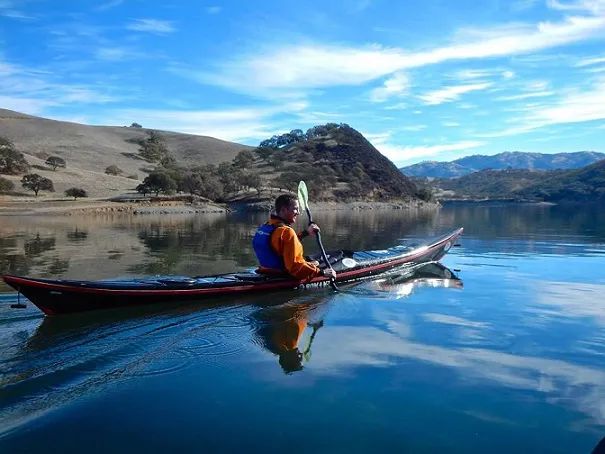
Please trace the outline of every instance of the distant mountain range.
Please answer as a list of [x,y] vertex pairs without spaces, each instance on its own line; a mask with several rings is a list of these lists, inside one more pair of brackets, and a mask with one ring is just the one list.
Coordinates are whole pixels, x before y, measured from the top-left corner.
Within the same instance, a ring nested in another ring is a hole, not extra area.
[[464,200],[501,200],[563,202],[598,202],[605,201],[605,159],[579,169],[542,171],[519,169],[495,170],[482,170],[457,178],[446,178],[433,180],[428,184],[441,200],[449,199]]
[[443,178],[455,178],[470,174],[481,170],[490,169],[494,170],[515,169],[540,170],[575,169],[589,165],[605,158],[605,153],[590,151],[584,151],[565,153],[546,154],[542,153],[528,153],[515,151],[517,152],[504,152],[490,156],[484,155],[474,155],[465,157],[449,162],[426,161],[399,169],[407,176],[416,177]]

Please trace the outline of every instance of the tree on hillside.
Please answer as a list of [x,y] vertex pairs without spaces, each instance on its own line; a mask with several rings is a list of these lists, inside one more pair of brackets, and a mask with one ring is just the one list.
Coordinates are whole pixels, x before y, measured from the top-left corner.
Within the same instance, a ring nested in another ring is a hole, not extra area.
[[262,180],[259,174],[253,173],[246,173],[241,176],[240,182],[242,186],[256,189],[259,195],[261,191],[262,187]]
[[136,191],[145,194],[153,192],[158,196],[160,192],[167,194],[171,194],[176,190],[177,186],[173,178],[165,172],[152,172],[143,180],[142,184],[138,185]]
[[254,161],[254,156],[252,152],[248,150],[241,150],[236,156],[233,160],[233,165],[239,168],[244,169],[249,168]]
[[73,187],[66,190],[65,191],[65,195],[69,197],[74,197],[74,201],[75,200],[79,197],[81,198],[88,197],[87,193],[84,189],[80,188]]
[[169,152],[163,136],[159,133],[155,131],[149,131],[148,133],[149,137],[145,140],[140,142],[141,148],[138,150],[141,157],[150,162],[157,162],[168,156]]
[[286,171],[279,175],[279,176],[272,180],[272,185],[282,190],[283,189],[291,191],[295,191],[299,181],[301,179],[299,174],[294,172]]
[[5,178],[0,177],[0,193],[4,193],[12,191],[14,188],[14,183],[11,181]]
[[37,197],[39,191],[42,190],[52,192],[54,192],[54,186],[52,180],[41,176],[38,174],[27,174],[21,179],[21,183],[24,188],[33,191]]
[[132,128],[143,128],[141,127],[143,126],[138,123],[134,122],[129,126]]
[[268,148],[277,149],[286,147],[294,143],[300,142],[306,140],[305,134],[299,129],[295,129],[287,133],[273,136],[269,139],[265,140],[260,143],[259,148]]
[[260,146],[254,150],[263,160],[268,160],[273,154],[275,150],[272,148],[264,147],[260,147]]
[[14,144],[8,139],[0,136],[0,173],[3,174],[15,175],[29,171],[29,165],[22,153],[18,152],[14,147]]
[[105,172],[106,174],[111,175],[117,176],[123,173],[122,169],[121,169],[116,165],[111,165],[107,167],[106,166]]
[[192,195],[199,194],[201,188],[203,184],[200,174],[192,173],[188,173],[182,178],[181,185],[181,190],[188,193]]
[[224,192],[227,193],[233,192],[239,189],[241,185],[240,181],[242,172],[229,163],[220,163],[217,169],[217,175],[224,189]]
[[66,162],[63,158],[56,156],[51,156],[46,159],[45,164],[46,164],[51,167],[53,171],[56,171],[56,168],[59,167],[65,168],[66,166]]

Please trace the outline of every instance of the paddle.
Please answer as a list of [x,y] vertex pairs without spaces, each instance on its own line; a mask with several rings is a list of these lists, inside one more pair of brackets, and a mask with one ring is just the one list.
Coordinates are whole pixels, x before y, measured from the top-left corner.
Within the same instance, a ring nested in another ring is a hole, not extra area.
[[[310,226],[313,222],[312,215],[309,207],[308,200],[308,192],[307,187],[304,181],[300,181],[298,187],[298,198],[300,207],[305,209],[308,217],[308,222]],[[321,251],[322,257],[327,267],[333,270],[328,258],[321,240],[320,232],[316,232],[316,236],[318,245]],[[339,290],[335,283],[335,279],[330,277],[330,284],[335,291]]]

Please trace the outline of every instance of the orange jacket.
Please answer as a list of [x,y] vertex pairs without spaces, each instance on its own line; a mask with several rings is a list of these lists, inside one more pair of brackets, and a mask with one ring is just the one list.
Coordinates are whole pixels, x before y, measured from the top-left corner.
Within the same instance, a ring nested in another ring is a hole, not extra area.
[[[302,235],[297,235],[293,228],[284,224],[281,219],[272,216],[269,221],[270,224],[278,226],[271,236],[271,246],[278,255],[282,257],[286,271],[295,278],[302,281],[311,279],[321,274],[320,268],[306,261],[303,255],[303,247],[299,239]],[[272,271],[261,267],[259,271],[263,272]]]

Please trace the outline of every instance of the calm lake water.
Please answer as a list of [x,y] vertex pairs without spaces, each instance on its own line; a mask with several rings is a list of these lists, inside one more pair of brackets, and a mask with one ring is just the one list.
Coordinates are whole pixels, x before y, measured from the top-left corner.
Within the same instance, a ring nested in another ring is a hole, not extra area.
[[[0,338],[0,452],[158,452],[265,451],[275,449],[291,452],[589,452],[605,434],[605,210],[601,207],[451,205],[431,214],[413,215],[404,211],[316,212],[327,248],[380,249],[403,242],[412,243],[464,226],[461,247],[453,248],[442,262],[448,269],[433,269],[401,282],[365,282],[334,294],[330,289],[303,290],[176,305],[165,305],[47,318],[30,303],[26,309],[10,309],[17,295],[0,283]],[[250,243],[255,227],[265,216],[243,215],[193,216],[79,217],[4,217],[0,219],[0,272],[35,276],[93,279],[130,275],[169,274],[193,275],[222,273],[255,265]],[[307,239],[307,252],[314,252],[313,243]]]

